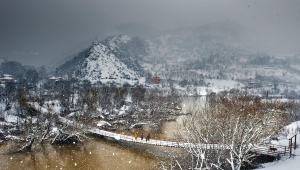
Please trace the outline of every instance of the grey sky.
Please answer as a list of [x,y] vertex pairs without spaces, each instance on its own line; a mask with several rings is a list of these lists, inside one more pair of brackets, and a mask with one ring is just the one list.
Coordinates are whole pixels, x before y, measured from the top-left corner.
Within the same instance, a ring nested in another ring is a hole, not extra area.
[[124,23],[139,23],[146,24],[158,30],[163,30],[182,27],[199,26],[210,23],[226,20],[230,20],[235,21],[257,32],[257,40],[261,45],[261,49],[269,50],[270,52],[293,53],[300,52],[300,0],[294,0],[198,0],[88,0],[0,0],[0,56],[13,60],[21,61],[22,63],[40,66],[41,65],[72,54],[90,44],[96,37],[101,40],[106,37],[117,33],[113,26]]

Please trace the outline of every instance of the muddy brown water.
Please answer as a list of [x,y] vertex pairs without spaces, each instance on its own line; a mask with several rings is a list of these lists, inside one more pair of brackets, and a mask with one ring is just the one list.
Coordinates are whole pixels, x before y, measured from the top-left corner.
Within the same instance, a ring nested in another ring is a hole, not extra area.
[[[176,120],[172,121],[168,121],[164,122],[162,126],[160,131],[157,131],[152,128],[148,125],[143,125],[142,127],[138,128],[133,128],[127,131],[126,130],[121,132],[119,130],[117,133],[128,135],[132,135],[133,136],[135,132],[137,132],[140,139],[140,135],[143,133],[144,139],[149,132],[150,134],[152,139],[163,140],[173,141],[177,141],[177,136],[175,135],[179,133],[177,132],[181,132],[184,131],[182,124],[183,120],[191,116],[191,114],[187,114],[189,115],[170,116]],[[182,108],[181,112],[187,113],[191,113],[191,112],[202,108],[205,101],[206,96],[201,96],[203,97],[184,97],[182,103],[181,108]]]
[[[181,115],[176,117],[175,121],[169,121],[164,123],[161,129],[160,135],[163,139],[167,139],[176,140],[176,135],[179,131],[181,134],[184,130],[184,128],[182,126],[182,121],[191,116],[191,114],[187,114],[189,115]],[[201,96],[203,97],[184,97],[182,103],[182,107],[181,105],[182,110],[181,111],[185,113],[193,113],[191,112],[202,108],[205,101],[205,96]]]
[[43,146],[35,146],[32,151],[28,152],[11,154],[6,151],[13,145],[9,142],[4,143],[0,148],[0,170],[42,170],[46,169],[53,170],[51,169],[64,170],[114,170],[118,169],[125,170],[130,169],[132,170],[149,169],[157,164],[156,158],[152,155],[123,146],[102,140],[98,139],[89,139],[83,143],[85,144],[73,145],[62,145],[62,146],[46,144]]
[[[90,138],[82,144],[74,145],[64,145],[60,146],[56,145],[44,144],[43,146],[39,145],[35,146],[31,152],[9,154],[7,150],[12,146],[12,142],[6,142],[0,145],[0,170],[42,170],[46,169],[69,170],[114,170],[118,169],[127,170],[155,169],[154,167],[158,164],[157,159],[153,155],[121,145],[100,139]],[[136,128],[123,132],[123,134],[132,135],[137,131],[139,134],[144,133],[144,138],[149,133],[151,134],[151,138],[163,140],[172,140],[174,137],[182,121],[187,116],[183,115],[184,116],[177,116],[175,121],[164,122],[161,132],[156,132],[148,126],[143,126],[140,128]],[[198,107],[198,105],[204,98],[192,98],[185,98],[183,102],[182,109],[183,112],[189,112],[190,108]]]

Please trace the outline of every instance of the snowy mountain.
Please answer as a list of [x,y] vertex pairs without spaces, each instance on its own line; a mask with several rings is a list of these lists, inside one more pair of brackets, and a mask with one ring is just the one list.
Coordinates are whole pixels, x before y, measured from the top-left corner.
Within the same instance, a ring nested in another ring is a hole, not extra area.
[[135,47],[137,46],[144,47],[138,43],[142,43],[142,41],[138,39],[129,37],[125,35],[116,35],[107,38],[102,42],[94,42],[88,50],[84,50],[72,59],[68,61],[56,69],[56,74],[59,76],[73,76],[78,78],[82,80],[88,80],[92,83],[100,83],[114,82],[118,84],[122,84],[126,83],[132,84],[136,83],[142,71],[137,59],[142,57],[141,50],[146,51],[141,48]]
[[127,65],[127,66],[136,71],[142,71],[141,67],[138,61],[143,60],[144,57],[148,55],[148,44],[143,40],[137,37],[129,37],[125,35],[114,35],[116,36],[111,36],[105,39],[102,43],[107,46],[110,51],[121,61]]
[[170,78],[167,76],[163,76],[162,73],[167,73],[166,69],[171,70],[171,68],[163,66],[163,69],[159,70],[160,64],[166,64],[175,66],[176,69],[181,68],[177,65],[185,65],[189,63],[198,63],[194,60],[202,60],[216,54],[219,55],[226,54],[226,57],[237,51],[234,46],[239,43],[240,28],[234,23],[228,21],[226,22],[218,23],[195,28],[185,28],[167,31],[159,36],[153,39],[144,40],[138,37],[131,37],[124,35],[117,35],[111,36],[100,42],[94,42],[90,48],[81,52],[71,60],[60,66],[56,71],[57,75],[61,76],[68,75],[72,75],[84,79],[89,80],[93,83],[100,82],[104,83],[110,81],[120,83],[125,82],[120,79],[135,80],[139,78],[139,76],[145,76],[149,72],[153,75],[158,74],[163,78]]
[[[96,83],[96,82],[100,81],[103,83],[108,81],[112,81],[120,83],[122,83],[127,80],[137,80],[138,78],[138,73],[133,70],[133,69],[129,67],[117,57],[116,56],[109,47],[106,46],[101,43],[97,42],[95,42],[89,52],[89,54],[82,64],[81,73],[83,75],[83,79],[88,80],[92,83]],[[129,39],[124,39],[122,40],[126,41]],[[128,37],[122,37],[125,38],[130,38]],[[112,46],[115,44],[111,44]]]
[[[124,35],[117,35],[111,36],[100,42],[94,42],[91,47],[83,51],[56,69],[57,76],[71,76],[90,81],[93,83],[103,83],[114,82],[118,84],[128,83],[133,84],[137,83],[140,77],[145,77],[148,81],[154,75],[161,78],[160,86],[164,87],[168,87],[168,83],[177,84],[189,91],[196,91],[194,87],[203,87],[204,91],[215,86],[221,91],[233,88],[241,88],[246,86],[255,92],[262,93],[265,91],[275,94],[292,94],[299,89],[298,85],[300,81],[299,70],[297,69],[300,64],[296,57],[277,56],[259,52],[247,47],[244,35],[245,30],[236,23],[230,21],[226,21],[194,28],[184,28],[166,31],[155,38],[144,40],[138,37],[131,37]],[[231,86],[224,85],[223,80],[231,80]]]

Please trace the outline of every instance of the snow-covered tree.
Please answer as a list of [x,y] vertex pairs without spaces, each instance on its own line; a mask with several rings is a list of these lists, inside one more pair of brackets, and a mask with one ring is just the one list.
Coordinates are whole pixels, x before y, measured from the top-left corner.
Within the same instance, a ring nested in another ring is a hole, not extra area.
[[185,132],[179,135],[190,144],[185,148],[192,158],[189,165],[193,169],[202,168],[204,167],[216,169],[227,169],[238,170],[247,163],[251,163],[252,159],[257,155],[251,151],[256,144],[259,143],[261,139],[267,138],[276,133],[287,123],[288,116],[285,112],[286,108],[285,104],[278,101],[262,101],[261,99],[254,97],[250,97],[244,94],[245,95],[231,96],[231,97],[213,95],[208,97],[203,108],[195,110],[192,117],[184,122]]
[[46,102],[43,97],[36,94],[30,94],[27,88],[19,84],[16,94],[16,101],[15,106],[18,118],[17,127],[20,133],[21,131],[22,133],[21,137],[25,140],[19,140],[23,142],[21,147],[15,150],[19,152],[23,151],[30,150],[34,142],[42,142],[49,137],[50,128],[52,124],[53,120],[53,116],[50,112],[50,107],[48,106],[48,113],[42,113],[42,108]]
[[99,89],[98,89],[95,87],[90,87],[88,88],[84,88],[79,91],[79,95],[78,99],[77,104],[76,121],[81,123],[85,125],[85,126],[91,121],[93,114],[97,113],[98,101],[97,101],[99,94]]

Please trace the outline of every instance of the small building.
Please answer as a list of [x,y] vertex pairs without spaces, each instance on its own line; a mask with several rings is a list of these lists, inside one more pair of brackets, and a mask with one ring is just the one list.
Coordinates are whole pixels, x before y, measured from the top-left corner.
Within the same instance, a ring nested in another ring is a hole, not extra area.
[[53,83],[59,79],[53,76],[50,78],[49,77],[49,82]]
[[3,76],[4,77],[0,78],[0,83],[12,82],[15,80],[11,77],[13,76],[8,74],[3,74]]

